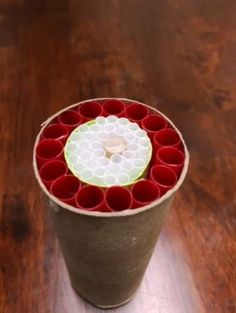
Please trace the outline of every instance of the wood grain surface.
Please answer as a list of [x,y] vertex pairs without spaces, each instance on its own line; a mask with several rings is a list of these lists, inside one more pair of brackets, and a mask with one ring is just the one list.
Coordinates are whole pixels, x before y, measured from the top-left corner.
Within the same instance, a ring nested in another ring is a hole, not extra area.
[[82,300],[72,290],[43,195],[34,178],[32,168],[32,150],[35,137],[43,120],[65,106],[87,98],[113,96],[137,99],[160,109],[172,119],[184,134],[191,153],[191,163],[189,173],[183,187],[177,194],[170,214],[164,227],[140,289],[132,302],[111,312],[129,313],[133,312],[178,313],[231,313],[236,312],[236,242],[235,199],[236,176],[236,0],[193,1],[175,0],[119,0],[33,0],[0,0],[0,196],[0,313],[48,313],[103,312]]

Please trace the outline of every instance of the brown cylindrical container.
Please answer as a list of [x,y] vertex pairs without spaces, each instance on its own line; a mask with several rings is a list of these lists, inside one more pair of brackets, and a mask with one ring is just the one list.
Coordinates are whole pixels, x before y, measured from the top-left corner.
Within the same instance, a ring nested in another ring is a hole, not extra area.
[[[53,116],[43,123],[42,128],[36,140],[33,160],[35,175],[41,187],[50,200],[50,207],[54,221],[56,231],[68,270],[72,286],[85,299],[98,307],[107,308],[117,307],[129,301],[134,295],[140,284],[146,268],[151,256],[161,229],[162,224],[168,212],[174,195],[181,185],[186,175],[189,161],[189,154],[181,134],[169,119],[165,117],[179,135],[183,143],[185,155],[185,160],[183,169],[177,184],[162,197],[145,206],[139,208],[116,212],[103,212],[85,211],[66,204],[60,201],[48,192],[42,182],[37,169],[35,153],[36,146],[45,127],[59,114],[69,107]],[[161,112],[149,106],[150,111],[164,116]],[[69,106],[70,110],[87,101],[88,100]],[[127,99],[117,99],[125,102],[128,105],[134,102]],[[99,102],[103,102],[110,99],[93,99],[93,101]]]

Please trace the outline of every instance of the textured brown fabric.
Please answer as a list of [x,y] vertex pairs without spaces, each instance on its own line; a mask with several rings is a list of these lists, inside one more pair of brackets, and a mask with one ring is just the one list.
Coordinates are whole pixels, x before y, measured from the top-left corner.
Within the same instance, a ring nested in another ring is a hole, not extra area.
[[72,285],[81,296],[94,304],[98,306],[115,306],[124,302],[131,297],[138,287],[142,279],[144,272],[152,254],[158,236],[160,232],[161,226],[170,206],[171,199],[169,198],[160,205],[134,215],[107,218],[107,217],[88,216],[81,214],[77,214],[60,207],[51,201],[51,210],[55,225],[56,231],[63,253],[68,269]]

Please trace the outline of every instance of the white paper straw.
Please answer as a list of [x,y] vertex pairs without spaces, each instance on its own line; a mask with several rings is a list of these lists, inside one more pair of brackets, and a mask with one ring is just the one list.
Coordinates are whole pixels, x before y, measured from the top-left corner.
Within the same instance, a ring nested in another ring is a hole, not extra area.
[[117,180],[120,186],[121,185],[125,185],[129,183],[130,179],[129,175],[125,174],[121,174],[117,176]]
[[114,123],[117,122],[118,118],[116,116],[112,115],[111,115],[107,117],[107,121],[110,123]]
[[102,167],[97,167],[96,169],[95,167],[94,174],[95,175],[99,177],[103,177],[105,174],[105,169]]
[[130,151],[137,151],[138,149],[138,144],[134,143],[131,143],[127,145],[127,150]]
[[100,164],[100,165],[105,167],[109,166],[110,162],[111,161],[107,158],[101,158],[100,160],[99,158],[98,164]]
[[78,158],[76,154],[70,154],[68,158],[68,159],[71,165],[72,163],[73,165],[77,163],[78,162]]
[[80,140],[81,135],[80,134],[79,132],[75,132],[73,133],[72,133],[70,138],[73,143],[73,141],[78,142],[76,141]]
[[97,124],[95,124],[91,126],[91,132],[96,132],[101,130],[101,126]]
[[67,144],[67,151],[69,154],[74,152],[76,150],[77,146],[75,143],[71,142],[72,143]]
[[100,148],[99,148],[95,150],[94,149],[94,154],[95,156],[100,158],[105,157],[105,150]]
[[106,118],[101,116],[97,117],[95,120],[96,124],[101,125],[105,124],[106,122]]
[[129,122],[130,121],[126,118],[123,117],[119,119],[119,124],[123,125],[127,125]]
[[112,162],[116,163],[120,163],[122,160],[122,158],[120,154],[113,154],[110,159]]
[[109,137],[109,133],[107,131],[103,130],[104,131],[99,131],[96,136],[97,138],[97,139],[101,140],[105,140]]
[[133,159],[135,155],[136,154],[132,151],[126,151],[122,153],[123,156],[128,159]]
[[82,169],[80,176],[82,181],[86,181],[91,179],[93,176],[92,172],[90,170],[86,169],[84,169],[83,171]]
[[104,177],[104,181],[107,186],[110,186],[118,184],[117,183],[116,177],[111,175],[109,176]]

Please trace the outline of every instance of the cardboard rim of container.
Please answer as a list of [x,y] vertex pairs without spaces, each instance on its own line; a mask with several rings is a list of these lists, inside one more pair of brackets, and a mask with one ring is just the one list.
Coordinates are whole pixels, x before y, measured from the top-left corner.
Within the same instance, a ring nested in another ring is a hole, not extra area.
[[[66,107],[52,115],[45,121],[41,125],[41,129],[38,134],[36,138],[33,150],[33,167],[36,178],[40,186],[44,192],[49,198],[51,200],[61,208],[68,210],[77,214],[85,215],[93,217],[110,218],[135,215],[141,213],[161,204],[166,200],[172,197],[173,194],[179,189],[183,182],[187,173],[188,168],[189,164],[189,152],[186,145],[183,137],[181,133],[171,120],[164,114],[155,108],[139,101],[124,98],[112,97],[101,98],[87,99],[71,105]],[[184,147],[185,159],[183,168],[180,176],[175,186],[164,194],[163,196],[147,205],[134,209],[128,209],[123,211],[113,212],[106,212],[88,211],[74,207],[63,202],[58,199],[49,192],[44,185],[40,177],[39,172],[37,167],[36,156],[36,148],[42,134],[44,130],[49,124],[53,119],[63,112],[83,104],[83,103],[95,101],[113,100],[114,99],[123,101],[127,104],[137,103],[143,105],[147,107],[152,111],[164,117],[176,131],[180,137]]]

